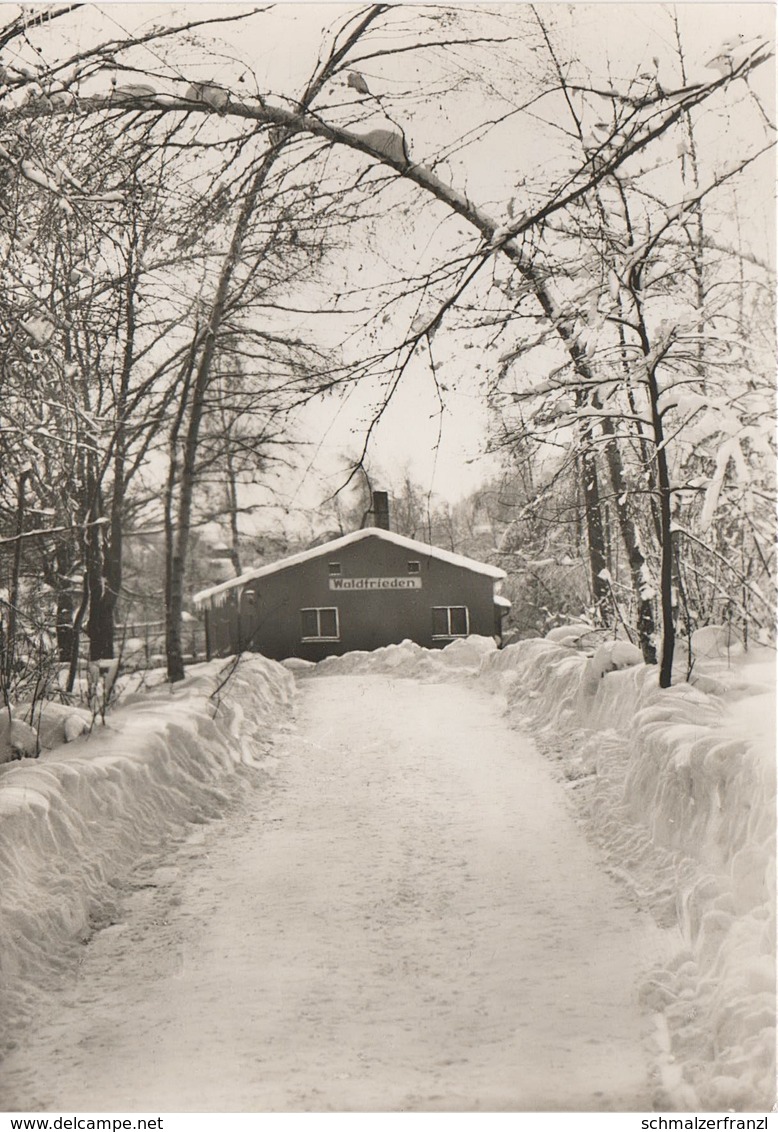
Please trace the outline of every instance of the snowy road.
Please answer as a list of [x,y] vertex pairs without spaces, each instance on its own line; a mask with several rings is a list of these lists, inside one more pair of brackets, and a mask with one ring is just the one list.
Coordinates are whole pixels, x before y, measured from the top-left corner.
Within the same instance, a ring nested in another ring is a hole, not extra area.
[[278,740],[267,776],[232,819],[198,830],[176,852],[138,872],[120,923],[98,934],[86,949],[78,981],[54,1000],[50,1014],[0,1067],[0,1108],[67,1111],[642,1110],[651,1106],[643,1041],[650,1024],[637,1007],[637,987],[656,957],[651,925],[607,875],[573,817],[564,789],[530,741],[502,723],[498,700],[464,685],[427,685],[380,676],[338,676],[302,681],[293,724]]

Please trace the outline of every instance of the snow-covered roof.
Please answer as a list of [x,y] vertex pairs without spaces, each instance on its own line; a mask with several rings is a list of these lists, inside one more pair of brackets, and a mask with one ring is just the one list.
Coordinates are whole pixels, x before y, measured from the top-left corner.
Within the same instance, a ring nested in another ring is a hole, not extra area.
[[494,597],[494,604],[508,609],[512,608],[512,602],[504,596],[496,594]]
[[429,557],[497,579],[502,579],[507,576],[505,571],[497,567],[417,541],[383,529],[371,527],[362,529],[269,564],[250,570],[237,577],[198,592],[193,598],[195,605],[207,605],[216,596],[226,591],[243,585],[255,579],[267,576],[319,557],[329,556],[343,548],[370,537],[376,537],[400,547],[420,557]]

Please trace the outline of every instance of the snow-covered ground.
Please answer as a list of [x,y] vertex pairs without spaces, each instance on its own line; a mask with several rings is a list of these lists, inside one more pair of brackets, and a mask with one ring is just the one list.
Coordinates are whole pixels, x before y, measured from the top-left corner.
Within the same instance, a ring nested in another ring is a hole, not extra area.
[[4,1066],[0,1104],[62,1110],[230,1111],[629,1110],[649,1108],[657,1095],[637,990],[641,975],[663,955],[668,940],[615,880],[607,876],[571,812],[553,769],[528,739],[505,724],[498,699],[475,686],[372,675],[325,676],[302,682],[292,730],[279,737],[265,766],[273,764],[271,777],[246,793],[243,805],[146,875],[113,926],[86,949],[78,983]]
[[[198,666],[172,693],[166,685],[128,697],[104,733],[0,770],[0,1015],[7,1024],[5,1046],[23,1043],[5,1062],[1,1106],[289,1110],[390,1105],[401,1107],[658,1107],[763,1111],[775,1101],[775,815],[774,670],[766,652],[701,661],[689,683],[659,691],[656,676],[617,642],[590,658],[558,641],[527,641],[498,652],[490,640],[471,638],[432,653],[410,643],[312,664],[247,659],[214,698],[225,663]],[[299,731],[270,743],[293,689],[292,670],[302,679]],[[229,812],[233,820],[180,843],[187,828]],[[149,907],[122,901],[127,880],[154,895]],[[17,1023],[45,1006],[51,1018],[24,1033]],[[59,998],[79,959],[79,993]],[[227,1060],[213,1064],[214,1026]],[[128,1091],[116,1093],[118,1064]]]
[[430,653],[409,642],[367,654],[352,654],[320,664],[317,671],[391,671],[425,679],[462,679],[469,676],[505,695],[512,724],[532,733],[542,750],[555,762],[594,839],[604,850],[611,873],[620,879],[662,927],[678,927],[682,944],[671,959],[651,972],[641,991],[646,1009],[652,1012],[665,1057],[660,1057],[662,1077],[678,1108],[769,1110],[776,1100],[775,767],[775,657],[771,649],[748,652],[711,648],[712,655],[696,661],[691,684],[680,681],[669,690],[659,690],[657,670],[635,662],[637,650],[621,641],[601,647],[592,658],[555,640],[529,640],[498,651],[489,640],[472,638]]
[[242,791],[246,768],[252,768],[293,690],[293,678],[278,664],[256,657],[242,661],[235,672],[223,661],[194,666],[183,683],[172,688],[164,683],[126,697],[105,728],[37,758],[0,766],[0,1051],[7,1047],[19,1022],[47,1004],[52,986],[82,958],[83,946],[96,930],[111,923],[116,914],[116,885],[146,856],[185,831],[190,822],[203,822],[224,812]]

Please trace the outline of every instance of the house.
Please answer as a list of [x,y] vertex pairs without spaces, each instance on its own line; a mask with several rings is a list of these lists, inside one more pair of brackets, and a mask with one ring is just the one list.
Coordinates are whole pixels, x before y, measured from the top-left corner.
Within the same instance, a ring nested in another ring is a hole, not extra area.
[[507,575],[502,569],[398,535],[382,527],[368,527],[251,571],[195,594],[194,603],[205,611],[208,656],[227,656],[243,650],[256,651],[272,659],[301,658],[313,661],[355,650],[368,650],[409,639],[432,649],[471,634],[497,637],[511,602],[495,593],[496,584]]

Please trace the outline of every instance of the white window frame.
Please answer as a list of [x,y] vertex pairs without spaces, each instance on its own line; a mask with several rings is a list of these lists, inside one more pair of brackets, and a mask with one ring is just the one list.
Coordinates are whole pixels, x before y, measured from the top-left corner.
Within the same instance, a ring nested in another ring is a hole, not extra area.
[[[319,631],[319,635],[313,636],[301,636],[301,641],[306,642],[329,641],[340,641],[339,611],[337,607],[305,607],[300,610],[301,614],[309,612],[315,612],[317,617],[317,627]],[[320,612],[334,612],[336,633],[334,636],[325,636],[321,635],[321,625]]]
[[[462,639],[468,636],[470,632],[470,625],[469,608],[465,605],[458,605],[454,606],[440,606],[432,607],[434,617],[434,611],[445,610],[447,615],[447,626],[449,631],[444,634],[437,634],[433,633],[432,640],[447,640]],[[465,633],[451,633],[451,610],[458,610],[463,609],[465,612]]]

